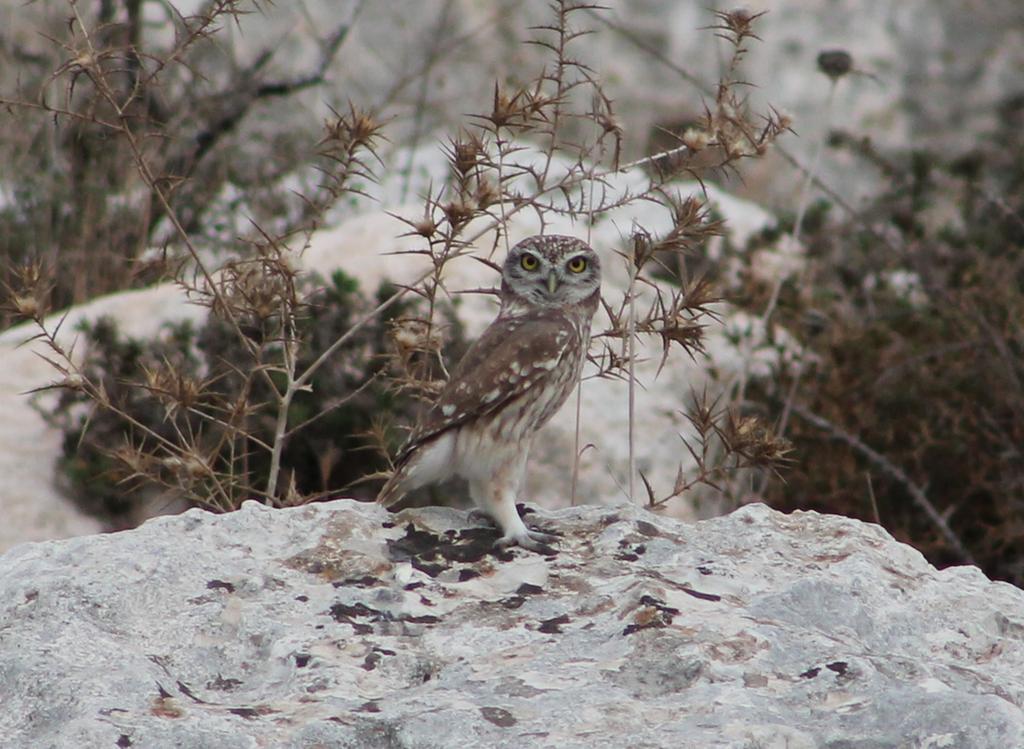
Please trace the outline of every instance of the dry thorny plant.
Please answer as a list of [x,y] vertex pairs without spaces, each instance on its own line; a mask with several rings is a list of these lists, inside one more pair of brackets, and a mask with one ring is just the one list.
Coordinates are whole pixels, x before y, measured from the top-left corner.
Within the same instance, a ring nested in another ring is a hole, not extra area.
[[[677,135],[679,147],[625,165],[618,162],[623,134],[595,72],[576,57],[577,41],[588,33],[574,23],[582,10],[593,14],[598,6],[561,0],[552,4],[552,22],[536,28],[533,43],[545,49],[550,61],[533,80],[511,90],[495,84],[491,106],[446,143],[451,179],[425,196],[422,218],[406,221],[430,266],[415,283],[399,288],[301,369],[298,355],[305,345],[296,323],[310,311],[297,288],[293,251],[285,245],[289,237],[257,229],[241,257],[215,270],[195,245],[176,203],[189,180],[158,168],[139,92],[159,85],[161,70],[185,63],[188,51],[241,11],[239,2],[215,1],[200,16],[181,17],[176,45],[162,56],[144,55],[131,44],[101,46],[99,29],[89,27],[74,0],[68,0],[72,17],[63,47],[68,59],[52,76],[67,88],[64,104],[7,102],[8,106],[41,107],[57,120],[81,120],[104,128],[127,146],[131,161],[184,252],[175,277],[192,298],[230,325],[248,359],[233,365],[249,386],[229,402],[217,395],[217,383],[181,376],[169,361],[156,366],[138,386],[162,404],[175,429],[171,438],[154,432],[111,399],[101,383],[87,377],[59,336],[61,324],[46,324],[48,272],[38,263],[24,270],[10,306],[37,325],[53,366],[64,378],[53,386],[81,391],[100,409],[113,410],[125,420],[127,440],[112,450],[124,468],[124,480],[148,480],[176,489],[196,504],[227,511],[252,495],[279,506],[302,501],[281,462],[283,447],[295,428],[289,422],[292,404],[327,359],[339,354],[358,329],[409,293],[423,298],[423,315],[398,320],[394,330],[395,354],[388,366],[396,387],[428,398],[437,392],[442,333],[434,313],[447,290],[444,269],[453,259],[473,253],[479,241],[493,236],[487,262],[507,236],[508,221],[517,213],[532,210],[543,227],[557,216],[589,226],[615,208],[654,201],[669,211],[673,228],[660,236],[634,225],[620,254],[630,282],[623,298],[602,300],[610,326],[595,335],[594,376],[624,378],[630,385],[630,497],[634,496],[637,337],[654,336],[662,341],[662,367],[675,346],[693,357],[701,352],[705,322],[714,317],[714,294],[708,283],[688,275],[685,257],[721,228],[698,198],[680,196],[672,183],[682,175],[699,181],[719,170],[734,169],[740,160],[761,155],[789,123],[772,112],[760,118],[749,111],[742,82],[734,79],[757,18],[743,12],[717,13],[714,29],[731,44],[731,60],[700,125]],[[698,437],[685,445],[698,468],[691,478],[680,468],[676,483],[659,494],[642,475],[651,506],[660,506],[699,483],[714,485],[726,470],[750,466],[774,469],[787,451],[760,423],[706,396],[696,397],[687,417]],[[359,181],[372,180],[381,127],[378,116],[352,108],[332,114],[319,147],[322,190],[307,199],[307,232]],[[246,466],[252,450],[270,454],[270,470],[258,486]],[[616,185],[619,174],[644,169],[648,187],[631,192]],[[250,427],[256,412],[275,414],[272,434],[259,436]],[[253,402],[247,395],[258,378],[270,385],[271,402]],[[133,86],[122,85],[128,60],[136,70]]]

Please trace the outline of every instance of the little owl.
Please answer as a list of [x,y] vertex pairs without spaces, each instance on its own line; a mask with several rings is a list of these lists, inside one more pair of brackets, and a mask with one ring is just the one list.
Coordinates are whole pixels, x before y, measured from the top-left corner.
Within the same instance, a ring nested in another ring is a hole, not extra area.
[[377,500],[389,507],[411,490],[455,476],[466,478],[474,503],[500,527],[500,546],[518,545],[538,552],[555,537],[526,528],[514,506],[534,434],[555,414],[578,383],[589,345],[591,322],[600,300],[600,263],[595,251],[577,238],[552,235],[528,237],[510,249],[502,270],[499,314],[458,364],[440,395],[396,459],[394,472],[380,492]]

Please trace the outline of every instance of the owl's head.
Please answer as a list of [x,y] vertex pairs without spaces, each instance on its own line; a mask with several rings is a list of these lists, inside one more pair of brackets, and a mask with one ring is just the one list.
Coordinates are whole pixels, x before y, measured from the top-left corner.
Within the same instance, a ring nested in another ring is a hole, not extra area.
[[529,306],[550,308],[584,304],[596,311],[600,288],[600,261],[593,249],[575,237],[556,235],[537,235],[523,240],[510,249],[502,270],[502,299]]

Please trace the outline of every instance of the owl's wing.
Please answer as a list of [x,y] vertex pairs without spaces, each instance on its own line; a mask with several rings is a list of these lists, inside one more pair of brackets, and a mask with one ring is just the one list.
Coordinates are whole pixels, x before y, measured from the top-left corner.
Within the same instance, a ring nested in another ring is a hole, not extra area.
[[495,411],[530,390],[554,369],[565,355],[578,355],[579,334],[574,325],[561,313],[547,311],[541,314],[496,319],[470,348],[454,370],[449,381],[399,456],[399,464],[419,445],[448,430]]

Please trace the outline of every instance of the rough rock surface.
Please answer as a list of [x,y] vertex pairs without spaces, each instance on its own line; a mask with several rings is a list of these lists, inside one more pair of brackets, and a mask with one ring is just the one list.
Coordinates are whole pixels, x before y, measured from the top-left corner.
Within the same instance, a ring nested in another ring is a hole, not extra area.
[[6,747],[578,747],[605,746],[658,747],[999,748],[1024,746],[1024,593],[967,567],[936,571],[916,552],[870,524],[812,513],[781,514],[753,504],[722,518],[687,525],[634,508],[574,508],[532,516],[531,522],[563,534],[556,554],[490,553],[494,533],[453,510],[429,509],[389,515],[376,506],[340,500],[278,512],[249,502],[239,513],[217,516],[198,511],[156,519],[131,532],[19,546],[0,559],[0,730]]

